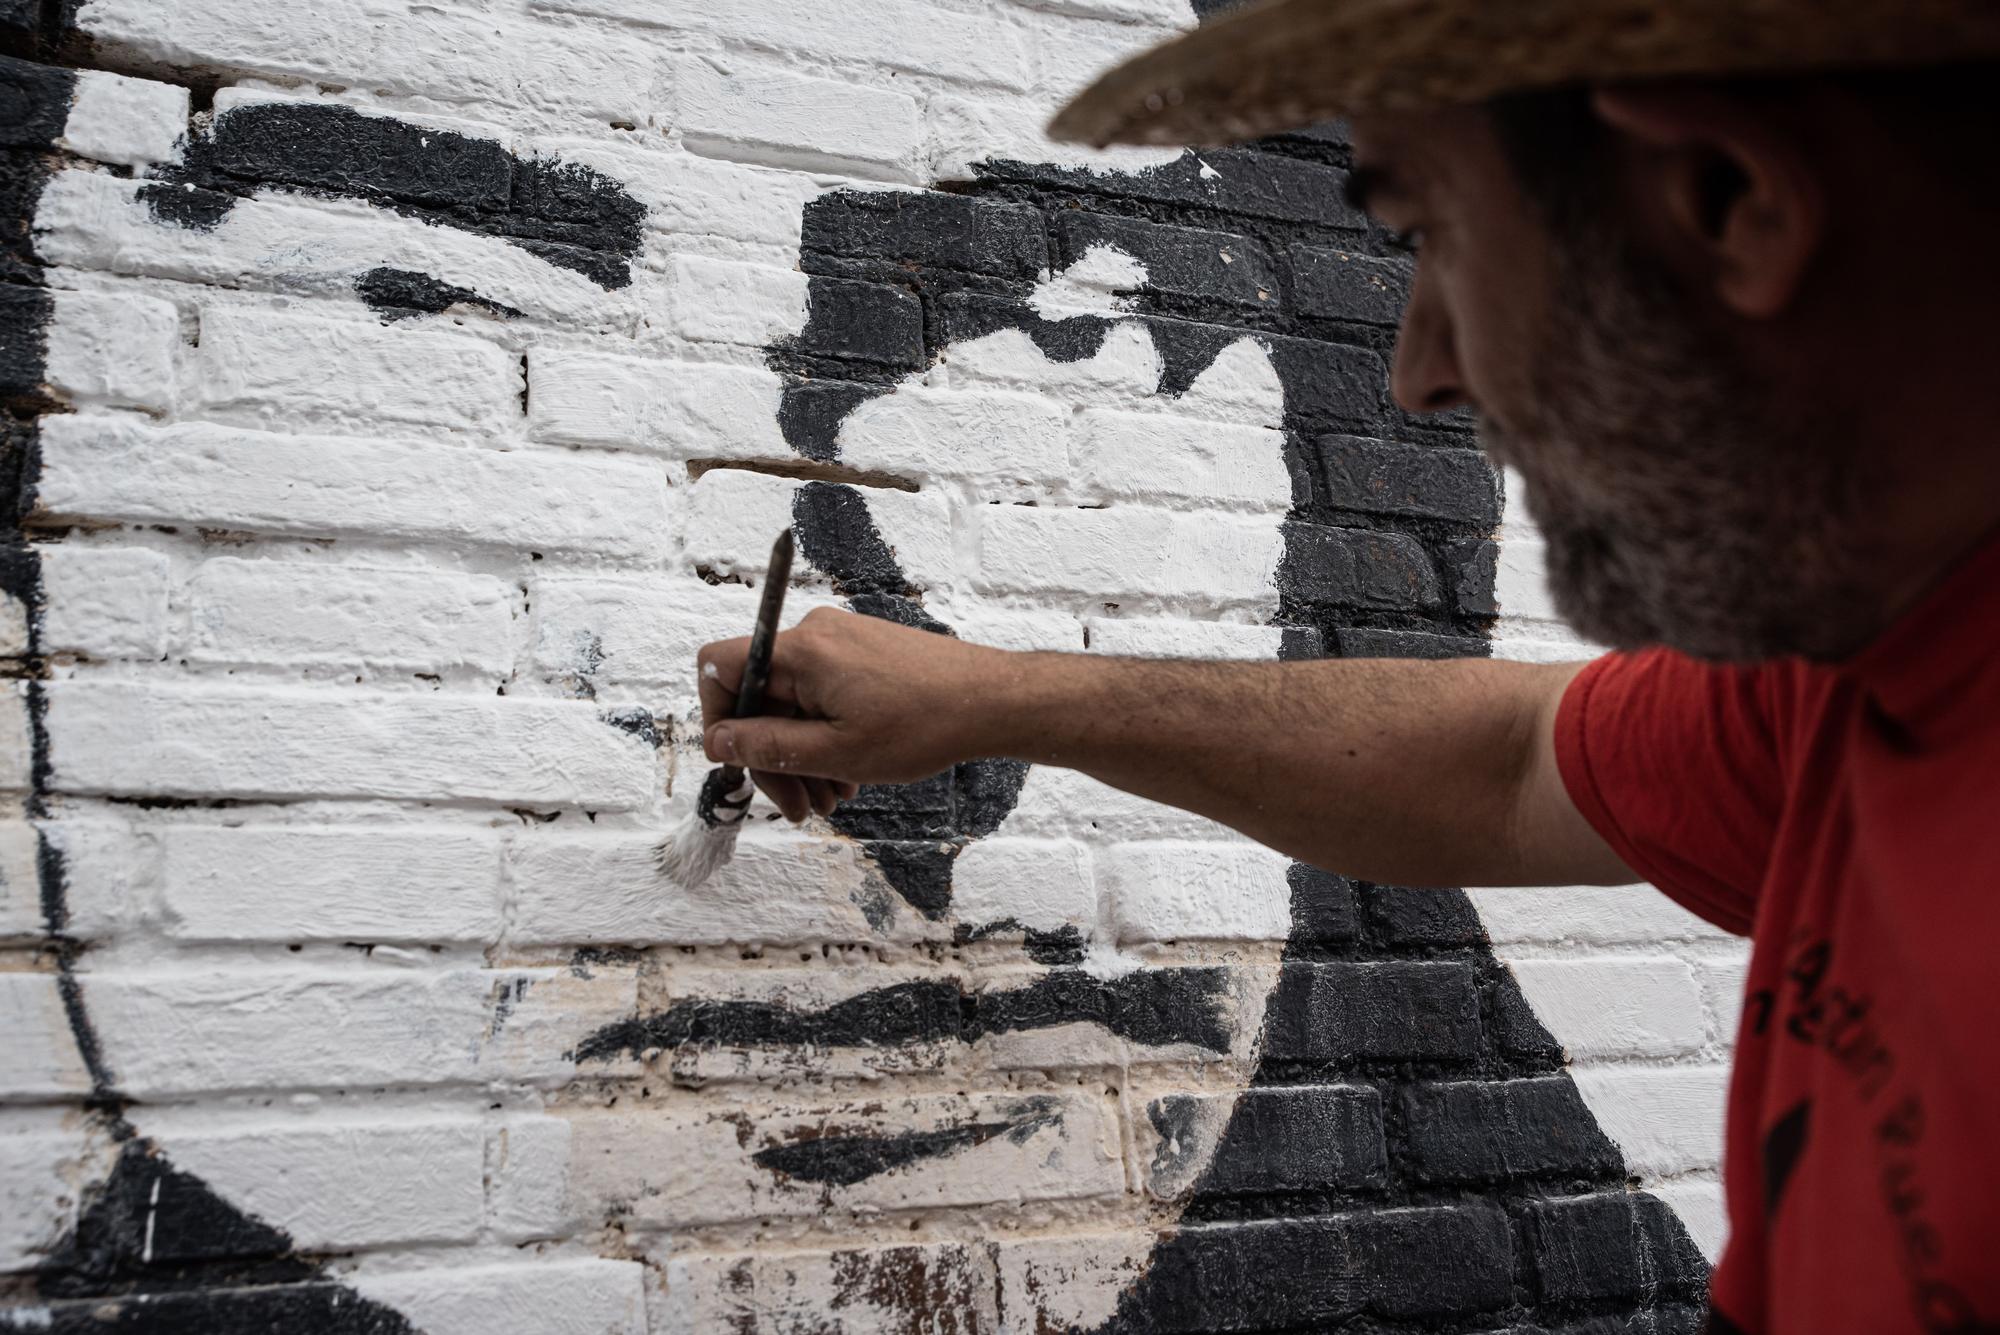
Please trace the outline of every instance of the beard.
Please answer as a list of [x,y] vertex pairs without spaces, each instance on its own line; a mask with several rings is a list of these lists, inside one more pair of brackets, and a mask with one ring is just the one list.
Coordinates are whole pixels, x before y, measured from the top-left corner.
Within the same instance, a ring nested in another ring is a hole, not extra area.
[[1545,537],[1549,585],[1559,612],[1583,636],[1619,649],[1661,645],[1707,660],[1743,662],[1793,656],[1829,661],[1853,653],[1879,629],[1879,590],[1870,586],[1861,497],[1864,487],[1826,414],[1785,414],[1778,394],[1695,317],[1695,305],[1673,275],[1617,238],[1612,223],[1579,223],[1563,239],[1556,262],[1557,305],[1534,351],[1525,411],[1481,424],[1482,439],[1492,456],[1515,467],[1527,482],[1527,508]]

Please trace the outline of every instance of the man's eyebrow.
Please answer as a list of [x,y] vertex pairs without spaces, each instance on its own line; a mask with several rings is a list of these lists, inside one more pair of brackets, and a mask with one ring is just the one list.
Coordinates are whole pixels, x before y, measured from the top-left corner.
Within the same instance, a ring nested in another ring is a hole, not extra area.
[[1373,166],[1355,166],[1349,172],[1343,186],[1343,196],[1348,206],[1359,212],[1368,213],[1371,199],[1376,199],[1395,190],[1395,180],[1387,169]]

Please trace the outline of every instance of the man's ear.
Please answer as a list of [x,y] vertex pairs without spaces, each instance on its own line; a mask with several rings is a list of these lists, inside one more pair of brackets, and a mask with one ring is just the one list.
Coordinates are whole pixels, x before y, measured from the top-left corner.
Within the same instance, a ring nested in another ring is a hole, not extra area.
[[1800,143],[1777,121],[1741,100],[1713,90],[1682,86],[1647,88],[1621,86],[1595,90],[1592,103],[1599,118],[1638,145],[1636,179],[1648,205],[1659,210],[1673,245],[1705,270],[1716,298],[1738,315],[1753,319],[1775,318],[1791,304],[1822,242],[1826,213],[1825,187]]

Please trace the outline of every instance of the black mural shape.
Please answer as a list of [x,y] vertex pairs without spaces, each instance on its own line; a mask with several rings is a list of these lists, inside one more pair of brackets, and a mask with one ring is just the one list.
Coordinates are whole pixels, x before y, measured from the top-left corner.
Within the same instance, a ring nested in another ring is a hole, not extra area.
[[782,1179],[806,1181],[832,1186],[851,1186],[874,1176],[923,1160],[946,1157],[1003,1136],[1019,1145],[1038,1131],[1061,1122],[1061,1114],[1053,1099],[1029,1099],[1017,1116],[1000,1121],[971,1123],[925,1131],[900,1132],[887,1135],[821,1134],[816,1127],[808,1138],[754,1152],[751,1161]]
[[139,194],[160,222],[204,231],[220,225],[240,200],[270,186],[360,199],[430,223],[503,239],[554,265],[579,273],[608,290],[627,286],[643,239],[645,207],[619,183],[589,167],[552,159],[517,157],[496,141],[415,125],[330,104],[277,102],[236,107],[217,117],[211,129],[190,139],[182,163],[159,168]]
[[[298,1255],[287,1234],[231,1205],[133,1130],[87,1010],[87,983],[75,966],[85,944],[69,934],[66,869],[59,845],[39,832],[36,867],[44,931],[70,1033],[91,1081],[86,1106],[96,1132],[118,1147],[112,1170],[103,1181],[86,1186],[76,1226],[51,1250],[46,1265],[28,1278],[39,1306],[0,1311],[0,1329],[74,1334],[111,1332],[151,1335],[255,1335],[281,1329],[344,1335],[416,1335],[402,1315],[327,1279],[323,1264]],[[28,611],[28,645],[15,669],[25,678],[32,764],[26,814],[39,825],[50,819],[50,753],[44,688],[43,591],[39,556],[22,527],[32,510],[39,467],[39,418],[51,405],[44,383],[50,301],[40,286],[42,263],[32,250],[30,223],[53,164],[54,139],[67,121],[75,72],[0,56],[0,142],[5,154],[6,217],[0,224],[5,269],[0,275],[0,497],[7,527],[0,539],[0,587]]]
[[[1478,1312],[1479,1325],[1558,1321],[1577,1331],[1692,1332],[1701,1322],[1707,1265],[1671,1210],[1652,1197],[1625,1194],[1625,1167],[1564,1072],[1564,1055],[1492,953],[1463,892],[1358,886],[1313,868],[1293,867],[1293,924],[1259,1040],[1259,1065],[1169,1234],[1103,1329],[1135,1332],[1442,1320]],[[809,459],[838,460],[838,430],[851,412],[907,375],[896,346],[839,325],[872,308],[845,291],[856,280],[898,285],[920,296],[930,351],[1002,329],[1022,330],[1051,362],[1092,357],[1114,324],[1143,321],[1163,362],[1159,393],[1182,394],[1220,352],[1247,334],[1258,338],[1281,382],[1297,519],[1325,523],[1314,481],[1320,432],[1386,437],[1464,430],[1464,415],[1414,424],[1386,402],[1382,335],[1325,323],[1278,329],[1268,317],[1134,293],[1135,313],[1047,319],[1026,304],[1029,282],[1008,265],[1034,247],[1009,242],[1010,228],[1042,224],[992,205],[1034,203],[1052,213],[1124,198],[1151,221],[1217,227],[1213,172],[1191,154],[1144,179],[1016,163],[990,165],[976,184],[909,209],[839,193],[808,204],[803,229],[812,296],[840,294],[769,358],[785,379],[779,416],[787,441]],[[1326,530],[1288,523],[1280,591],[1284,657],[1316,657],[1334,645],[1417,654],[1484,653],[1493,572],[1479,532],[1411,520],[1401,527],[1458,580],[1440,618],[1353,627],[1353,612],[1319,607],[1297,572]],[[1233,213],[1268,219],[1269,247],[1320,240],[1327,219],[1363,226],[1338,200],[1338,132],[1324,126],[1283,145],[1227,153]],[[1158,998],[1123,997],[1079,969],[1054,968],[1033,986],[979,999],[981,1027],[1038,1027],[1087,1019],[1143,1042],[1185,1041],[1188,969],[1135,973],[1121,983],[1172,989]],[[847,818],[857,830],[939,840],[931,856],[872,856],[927,916],[947,910],[951,859],[969,833],[952,825],[951,785],[937,782],[870,793]],[[836,507],[820,501],[794,510],[802,549],[840,585],[852,580],[876,601],[855,609],[921,625],[855,490]],[[1320,1155],[1340,1131],[1314,1112],[1348,1086],[1369,1098],[1376,1151],[1356,1150],[1359,1177],[1326,1170]],[[1228,1049],[1227,1017],[1214,1005],[1204,1047]],[[941,261],[939,233],[985,246]],[[990,804],[988,831],[1004,820],[1011,794]],[[1195,1117],[1186,1101],[1153,1111],[1167,1119]],[[983,230],[962,215],[985,204]],[[1403,1149],[1383,1159],[1383,1137]]]
[[505,318],[517,318],[523,313],[517,309],[482,297],[472,290],[442,282],[424,273],[379,266],[356,279],[355,289],[365,302],[391,322],[424,314],[439,314],[455,306],[474,307]]

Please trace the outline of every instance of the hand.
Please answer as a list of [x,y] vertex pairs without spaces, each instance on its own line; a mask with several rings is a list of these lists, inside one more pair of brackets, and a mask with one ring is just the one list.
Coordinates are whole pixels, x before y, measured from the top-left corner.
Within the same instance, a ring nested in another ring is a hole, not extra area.
[[713,761],[741,765],[789,819],[801,822],[810,811],[825,815],[864,783],[899,783],[925,778],[973,755],[967,750],[970,718],[979,709],[999,651],[968,645],[950,636],[907,628],[880,619],[821,608],[809,613],[796,628],[777,635],[763,715],[752,719],[731,719],[750,644],[748,637],[708,644],[697,655],[706,754]]

